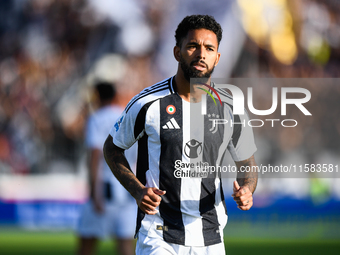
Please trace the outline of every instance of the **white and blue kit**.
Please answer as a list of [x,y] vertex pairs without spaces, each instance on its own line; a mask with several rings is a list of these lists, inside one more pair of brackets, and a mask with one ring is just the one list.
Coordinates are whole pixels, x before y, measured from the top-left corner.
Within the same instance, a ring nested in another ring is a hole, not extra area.
[[[103,238],[109,236],[115,236],[119,238],[126,238],[131,239],[134,235],[136,223],[135,219],[137,210],[137,206],[135,200],[117,180],[106,163],[103,155],[99,167],[99,177],[101,184],[104,203],[104,214],[98,214],[94,209],[93,203],[91,199],[83,206],[77,230],[80,236],[85,237],[92,237]],[[89,149],[98,149],[102,151],[103,145],[111,128],[122,112],[124,108],[110,105],[99,109],[90,116],[87,122],[86,131],[86,147]],[[124,152],[132,169],[135,169],[137,153],[136,146]]]

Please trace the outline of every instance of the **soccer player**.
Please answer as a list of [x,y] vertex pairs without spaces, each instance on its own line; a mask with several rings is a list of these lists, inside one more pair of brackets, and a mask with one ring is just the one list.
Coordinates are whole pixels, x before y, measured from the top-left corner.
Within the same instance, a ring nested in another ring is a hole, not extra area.
[[[136,254],[225,254],[223,239],[223,229],[227,221],[227,217],[220,176],[212,177],[213,173],[203,176],[199,173],[192,179],[192,164],[216,166],[220,163],[225,151],[229,150],[238,168],[256,165],[253,154],[256,150],[251,127],[239,123],[247,122],[247,115],[232,115],[232,99],[229,94],[220,89],[221,105],[215,105],[212,98],[207,97],[206,115],[199,114],[191,115],[192,110],[202,97],[202,89],[190,83],[191,78],[205,79],[204,84],[210,84],[211,75],[220,58],[218,47],[222,37],[222,29],[213,17],[205,15],[186,16],[179,25],[175,33],[176,43],[173,54],[178,63],[178,69],[176,75],[145,89],[131,100],[110,133],[104,145],[104,156],[113,173],[135,199],[138,205],[137,227],[136,231],[137,241]],[[233,198],[241,210],[249,210],[253,204],[253,195],[257,182],[257,173],[238,174],[233,189]],[[138,142],[138,156],[136,177],[130,170],[123,151]],[[234,125],[221,125],[212,133],[210,127],[212,117],[232,121]]]
[[[77,233],[79,237],[78,255],[90,255],[95,253],[98,240],[109,236],[116,238],[119,254],[126,255],[130,255],[134,254],[134,244],[133,237],[135,229],[135,220],[137,208],[135,201],[131,196],[117,180],[112,174],[103,157],[102,148],[108,133],[115,122],[122,112],[122,108],[114,104],[115,96],[115,90],[112,83],[104,82],[100,82],[94,86],[94,90],[99,102],[99,107],[89,118],[87,122],[86,135],[86,143],[89,153],[90,200],[83,206],[80,217]],[[134,168],[136,160],[137,152],[135,147],[126,151],[126,157],[128,158],[132,168]]]

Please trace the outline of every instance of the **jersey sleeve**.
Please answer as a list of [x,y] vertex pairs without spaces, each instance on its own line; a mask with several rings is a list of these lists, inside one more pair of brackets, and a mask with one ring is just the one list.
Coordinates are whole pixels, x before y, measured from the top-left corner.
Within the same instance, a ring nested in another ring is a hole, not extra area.
[[143,108],[139,104],[135,104],[134,106],[129,109],[125,109],[112,128],[110,134],[113,138],[113,143],[117,146],[125,150],[131,147],[138,139],[144,135],[145,126],[142,122],[139,117],[142,113]]
[[257,149],[254,138],[252,127],[248,125],[249,118],[246,113],[243,115],[234,115],[233,121],[234,125],[232,137],[228,145],[228,149],[234,161],[236,162],[245,160],[251,157],[255,153]]

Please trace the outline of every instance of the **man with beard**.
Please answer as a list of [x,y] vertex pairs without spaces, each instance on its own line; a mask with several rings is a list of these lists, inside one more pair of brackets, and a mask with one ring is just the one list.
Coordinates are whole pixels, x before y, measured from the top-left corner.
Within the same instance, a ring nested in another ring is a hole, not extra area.
[[[209,96],[206,101],[207,115],[191,114],[193,108],[201,107],[201,97],[205,86],[213,90],[210,80],[211,75],[220,58],[218,47],[222,37],[222,29],[212,16],[204,15],[192,15],[184,18],[176,30],[175,39],[174,56],[178,63],[178,69],[176,75],[145,89],[131,100],[112,129],[104,145],[104,154],[107,162],[115,176],[137,201],[138,209],[136,235],[138,239],[135,254],[225,254],[223,238],[223,230],[227,221],[227,217],[220,176],[212,173],[200,172],[202,165],[217,166],[222,162],[224,152],[228,149],[239,169],[256,166],[253,154],[256,150],[252,130],[249,126],[241,125],[235,122],[247,122],[248,116],[232,115],[232,100],[229,94],[221,93],[221,105],[215,105]],[[253,204],[253,195],[257,182],[257,173],[238,174],[233,189],[234,198],[240,210],[249,210]],[[138,140],[138,156],[136,176],[132,173],[124,156],[124,151],[133,145]],[[235,123],[234,125],[225,125],[213,133],[209,129],[209,119],[211,115]],[[191,78],[200,78],[199,84],[190,82]]]

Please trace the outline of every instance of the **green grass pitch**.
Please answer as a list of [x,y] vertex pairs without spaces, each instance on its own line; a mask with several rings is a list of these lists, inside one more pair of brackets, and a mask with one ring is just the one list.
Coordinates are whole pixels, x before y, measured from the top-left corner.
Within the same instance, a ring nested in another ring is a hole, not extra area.
[[[243,238],[239,237],[235,238],[229,237],[225,239],[227,255],[237,255],[250,254],[254,255],[261,254],[271,254],[279,255],[283,254],[296,255],[300,254],[317,255],[324,254],[331,255],[340,254],[340,240],[314,239],[290,239],[286,238],[282,239],[274,238],[251,238],[247,237]],[[47,232],[33,232],[14,230],[0,230],[0,255],[7,255],[68,255],[75,254],[77,241],[73,233]],[[112,243],[108,240],[100,244],[97,255],[114,255]]]

